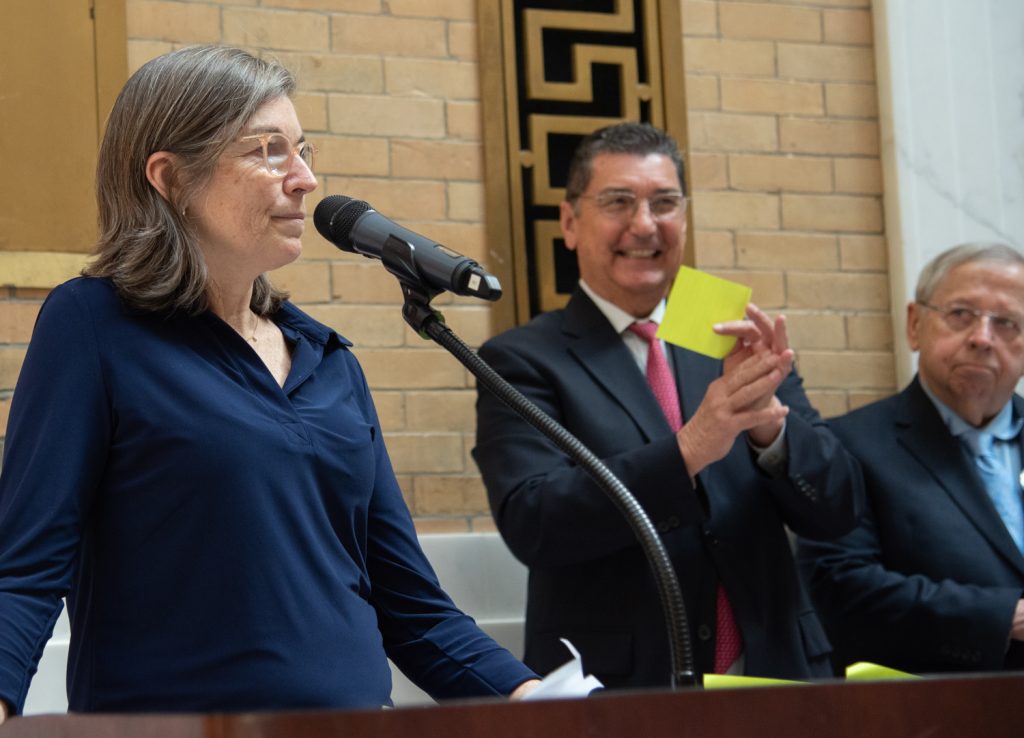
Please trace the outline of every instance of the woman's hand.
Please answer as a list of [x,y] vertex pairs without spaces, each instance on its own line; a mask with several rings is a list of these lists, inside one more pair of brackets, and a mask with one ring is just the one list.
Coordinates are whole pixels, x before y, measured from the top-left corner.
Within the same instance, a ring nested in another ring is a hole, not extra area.
[[530,692],[537,688],[541,683],[539,679],[531,679],[521,684],[509,695],[509,699],[515,701],[521,700]]

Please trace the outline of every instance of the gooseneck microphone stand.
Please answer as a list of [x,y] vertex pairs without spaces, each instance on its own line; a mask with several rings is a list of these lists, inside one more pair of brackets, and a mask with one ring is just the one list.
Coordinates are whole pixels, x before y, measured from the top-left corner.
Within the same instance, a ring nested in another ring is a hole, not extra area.
[[629,523],[647,558],[655,578],[667,624],[671,663],[670,685],[672,689],[699,686],[694,670],[687,618],[680,588],[670,559],[650,519],[632,494],[616,476],[580,441],[506,381],[475,353],[445,324],[441,315],[430,307],[429,301],[441,291],[427,287],[418,276],[411,248],[406,242],[392,237],[385,248],[387,268],[398,277],[404,295],[403,316],[407,323],[423,337],[433,340],[451,353],[476,377],[479,382],[571,457],[610,498]]

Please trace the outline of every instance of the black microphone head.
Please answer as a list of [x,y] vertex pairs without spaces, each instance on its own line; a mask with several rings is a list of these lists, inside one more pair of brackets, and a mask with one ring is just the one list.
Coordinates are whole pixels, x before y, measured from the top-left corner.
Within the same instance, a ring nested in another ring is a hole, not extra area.
[[325,198],[319,203],[315,209],[313,218],[315,227],[322,236],[343,250],[357,252],[351,240],[351,233],[357,221],[363,214],[372,209],[368,203],[341,195],[333,195]]

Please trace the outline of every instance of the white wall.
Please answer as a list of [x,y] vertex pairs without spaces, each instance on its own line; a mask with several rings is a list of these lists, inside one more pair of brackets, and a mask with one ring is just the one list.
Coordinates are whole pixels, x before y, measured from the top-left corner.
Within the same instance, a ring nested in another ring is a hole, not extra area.
[[928,259],[951,246],[966,241],[1001,241],[1024,251],[1024,0],[873,0],[885,185],[885,202],[898,378],[901,386],[909,380],[914,368],[905,343],[905,305],[912,297],[918,273]]

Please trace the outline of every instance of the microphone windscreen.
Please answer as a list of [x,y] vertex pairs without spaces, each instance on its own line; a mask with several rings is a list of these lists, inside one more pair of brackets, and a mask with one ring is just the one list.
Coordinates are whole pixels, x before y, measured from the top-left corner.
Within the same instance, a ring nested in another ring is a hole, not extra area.
[[341,195],[333,195],[325,198],[316,206],[313,219],[315,227],[322,236],[344,250],[350,251],[354,250],[351,238],[351,233],[358,219],[366,212],[372,209],[366,202]]

